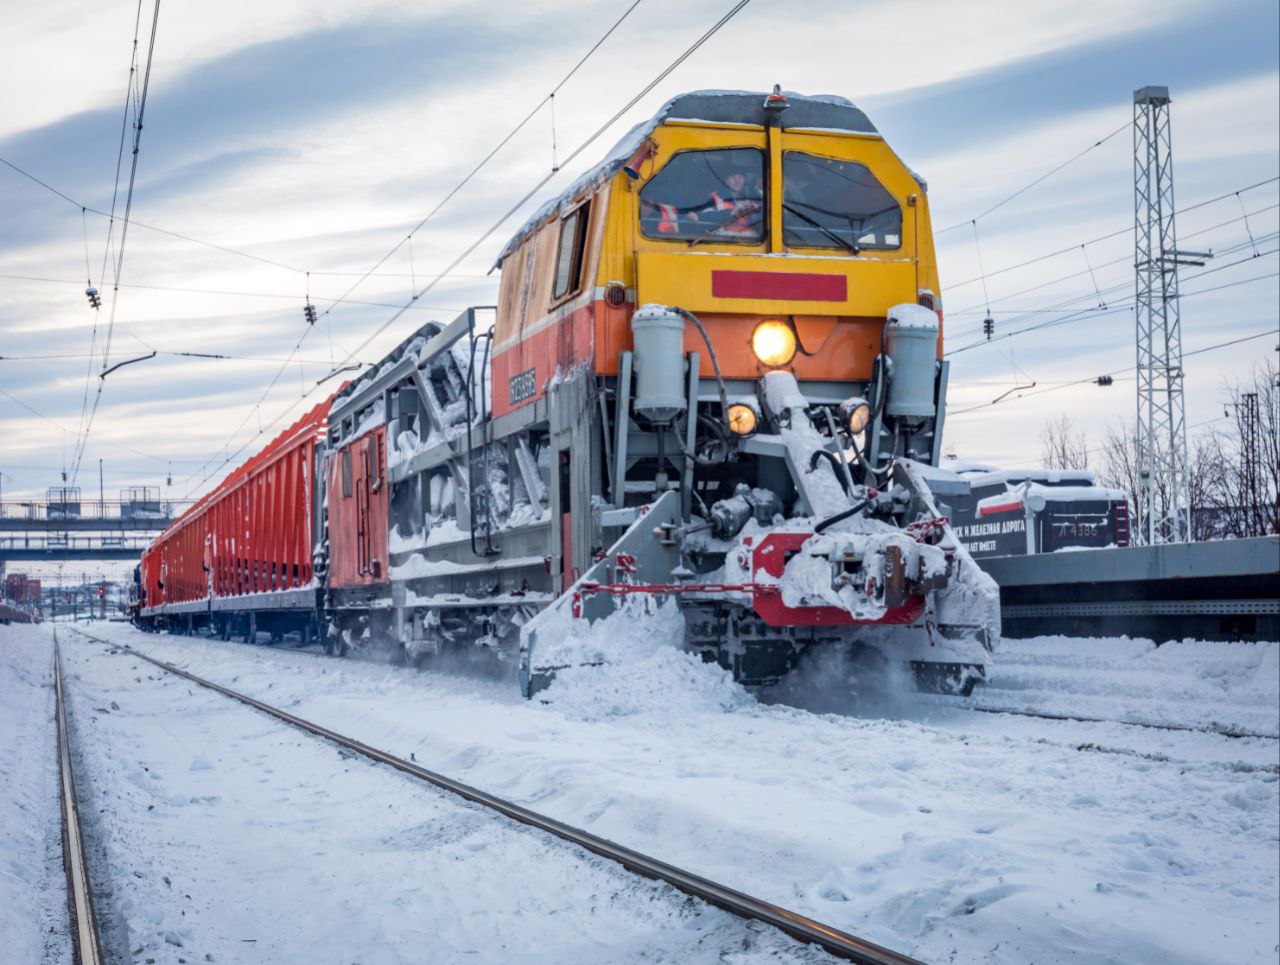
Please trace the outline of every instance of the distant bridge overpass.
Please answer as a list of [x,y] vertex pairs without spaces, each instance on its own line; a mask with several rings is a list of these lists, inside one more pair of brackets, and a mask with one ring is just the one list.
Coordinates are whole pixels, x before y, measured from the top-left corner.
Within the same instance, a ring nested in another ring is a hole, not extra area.
[[30,499],[0,501],[0,561],[15,562],[129,561],[137,559],[154,537],[167,528],[189,505],[156,501],[108,500]]

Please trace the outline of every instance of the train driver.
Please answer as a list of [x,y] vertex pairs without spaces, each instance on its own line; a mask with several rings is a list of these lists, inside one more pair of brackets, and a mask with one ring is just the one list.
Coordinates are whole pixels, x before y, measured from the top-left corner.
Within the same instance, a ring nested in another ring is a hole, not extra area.
[[692,240],[719,238],[724,240],[757,241],[762,237],[763,213],[763,153],[753,147],[680,152],[642,189],[640,200],[641,227],[649,237],[680,237]]
[[711,191],[709,198],[699,211],[690,212],[689,219],[694,222],[706,221],[711,225],[700,233],[706,235],[713,233],[738,234],[754,234],[758,229],[758,215],[762,208],[763,189],[754,173],[738,167],[729,170],[722,179],[722,184]]

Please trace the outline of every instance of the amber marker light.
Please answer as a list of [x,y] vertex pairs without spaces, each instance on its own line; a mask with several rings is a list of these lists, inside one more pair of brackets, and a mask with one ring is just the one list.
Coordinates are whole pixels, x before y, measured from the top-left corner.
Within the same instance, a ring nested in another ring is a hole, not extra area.
[[743,403],[731,404],[728,410],[728,423],[732,432],[741,436],[749,435],[756,430],[758,423],[758,416],[752,407]]
[[865,430],[870,420],[871,412],[869,405],[865,403],[861,403],[852,408],[849,414],[849,418],[848,423],[851,434],[857,435]]
[[759,324],[754,330],[751,341],[754,354],[763,365],[774,367],[783,366],[790,362],[796,352],[797,342],[795,333],[789,325],[779,321],[766,321]]

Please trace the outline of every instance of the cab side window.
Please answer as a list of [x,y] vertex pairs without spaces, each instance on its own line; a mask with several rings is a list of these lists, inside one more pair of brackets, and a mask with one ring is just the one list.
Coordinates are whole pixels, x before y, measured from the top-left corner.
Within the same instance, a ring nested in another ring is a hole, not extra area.
[[561,220],[552,301],[556,302],[579,290],[582,284],[581,278],[585,252],[590,206],[589,202],[579,206]]
[[705,241],[716,243],[758,243],[763,240],[765,228],[764,152],[756,148],[733,148],[729,149],[683,151],[673,156],[640,191],[640,226],[643,236],[662,240]]

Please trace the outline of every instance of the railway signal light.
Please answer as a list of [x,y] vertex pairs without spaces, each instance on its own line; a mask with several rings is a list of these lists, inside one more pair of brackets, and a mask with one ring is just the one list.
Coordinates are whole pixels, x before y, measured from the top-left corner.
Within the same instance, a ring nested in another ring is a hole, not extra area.
[[96,310],[101,307],[101,301],[98,288],[91,286],[84,291],[87,297],[91,308]]
[[315,326],[317,319],[317,313],[314,305],[309,302],[304,305],[304,315],[306,320],[309,324]]
[[989,314],[983,321],[983,331],[988,341],[990,341],[994,332],[994,320]]

